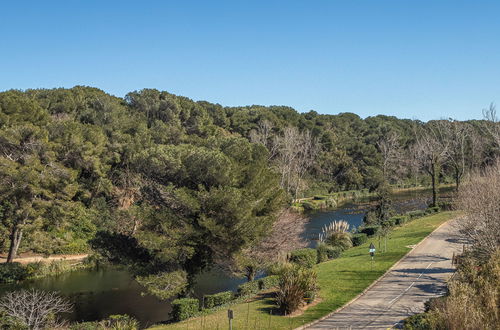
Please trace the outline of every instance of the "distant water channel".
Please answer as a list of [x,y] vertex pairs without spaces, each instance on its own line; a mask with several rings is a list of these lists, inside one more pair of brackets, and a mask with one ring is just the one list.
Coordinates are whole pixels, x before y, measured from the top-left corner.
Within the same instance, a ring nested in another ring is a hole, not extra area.
[[[19,285],[8,285],[0,286],[0,296],[3,292],[25,288],[33,288],[54,291],[59,291],[70,298],[74,304],[74,312],[67,318],[72,321],[90,321],[102,319],[114,314],[128,314],[139,320],[144,327],[169,319],[170,303],[161,301],[154,297],[145,293],[143,289],[135,282],[127,271],[115,268],[103,268],[95,270],[86,270],[76,271],[58,276],[48,277],[23,283]],[[316,239],[323,226],[334,220],[345,220],[353,227],[359,226],[370,204],[370,197],[343,204],[338,209],[311,212],[307,214],[309,219],[304,234],[310,240]],[[216,269],[212,269],[198,275],[192,292],[196,297],[228,290],[236,290],[237,286],[246,280],[231,277]],[[425,208],[429,201],[430,195],[430,190],[398,193],[393,196],[394,207],[400,212]]]

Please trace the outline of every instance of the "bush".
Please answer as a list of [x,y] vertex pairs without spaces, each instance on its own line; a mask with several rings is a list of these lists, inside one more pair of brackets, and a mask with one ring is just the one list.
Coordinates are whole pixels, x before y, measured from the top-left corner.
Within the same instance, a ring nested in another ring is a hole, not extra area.
[[290,261],[306,268],[312,268],[317,262],[317,253],[315,249],[309,248],[302,248],[304,249],[299,249],[291,252],[290,258]]
[[414,210],[416,211],[411,211],[406,213],[410,220],[414,220],[413,219],[425,216],[425,212],[421,210]]
[[351,239],[352,239],[353,246],[358,246],[364,244],[367,240],[368,239],[367,234],[363,233],[355,233],[357,234],[353,234]]
[[13,283],[21,281],[27,278],[28,274],[27,269],[19,263],[15,262],[11,263],[4,263],[0,264],[0,283]]
[[408,216],[402,215],[398,216],[395,216],[391,218],[394,221],[395,225],[402,225],[408,221]]
[[131,317],[127,315],[111,315],[108,319],[100,321],[90,322],[86,322],[76,323],[69,326],[69,330],[95,330],[97,329],[102,330],[106,329],[127,330],[135,330],[139,329],[139,325],[138,321]]
[[404,320],[403,329],[408,330],[425,330],[430,329],[432,328],[428,318],[428,314],[426,313],[419,313],[421,314],[416,314],[409,317]]
[[204,308],[213,308],[217,306],[223,305],[228,303],[234,299],[234,295],[232,291],[225,291],[223,292],[218,293],[211,295],[205,295],[204,298]]
[[447,202],[441,201],[443,202],[438,202],[438,205],[440,209],[444,211],[448,211],[453,209],[453,203],[451,202]]
[[333,247],[339,248],[342,252],[352,247],[353,245],[351,240],[350,233],[337,231],[332,233],[325,239],[325,243]]
[[438,206],[433,206],[435,207],[430,207],[425,210],[425,213],[428,214],[436,213],[440,212],[440,207]]
[[317,285],[317,275],[315,271],[311,269],[306,269],[294,264],[294,267],[289,267],[280,277],[279,288],[277,292],[277,303],[282,312],[289,314],[298,309],[304,302],[306,296],[310,297],[315,296],[315,292],[318,290]]
[[366,234],[368,236],[372,236],[376,235],[379,230],[380,230],[380,226],[378,225],[371,225],[369,226],[365,226],[360,228],[359,232],[362,233]]
[[337,247],[333,247],[323,243],[319,244],[316,250],[317,250],[317,255],[318,263],[337,258],[341,255],[342,249]]
[[238,295],[241,296],[245,296],[252,295],[258,293],[260,289],[258,280],[253,280],[255,281],[250,281],[242,284],[238,286]]
[[315,208],[314,204],[308,201],[305,201],[301,203],[302,208],[306,211],[310,211],[315,209]]
[[172,318],[176,321],[181,321],[190,318],[194,316],[198,313],[199,309],[199,303],[198,299],[188,298],[183,298],[179,299],[173,300],[171,304],[172,308],[172,313],[171,311]]
[[260,290],[265,290],[270,288],[275,287],[279,285],[279,276],[277,275],[269,275],[258,280]]

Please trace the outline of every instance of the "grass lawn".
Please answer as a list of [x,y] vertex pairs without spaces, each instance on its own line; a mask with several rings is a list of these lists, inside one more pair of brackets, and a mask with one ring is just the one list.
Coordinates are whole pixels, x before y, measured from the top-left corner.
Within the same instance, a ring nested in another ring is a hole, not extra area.
[[[361,246],[352,248],[347,251],[339,258],[316,265],[320,290],[319,294],[321,301],[308,309],[301,315],[293,317],[278,316],[271,293],[263,294],[246,302],[231,306],[234,312],[233,329],[292,329],[318,319],[343,305],[360,293],[410,250],[407,246],[416,244],[424,238],[441,224],[457,215],[457,212],[444,212],[418,219],[393,230],[387,242],[387,252],[380,253],[376,239],[370,240]],[[157,326],[153,329],[223,329],[228,327],[227,310],[225,309],[208,315],[173,324]],[[377,251],[372,270],[368,248],[371,241],[376,245]]]

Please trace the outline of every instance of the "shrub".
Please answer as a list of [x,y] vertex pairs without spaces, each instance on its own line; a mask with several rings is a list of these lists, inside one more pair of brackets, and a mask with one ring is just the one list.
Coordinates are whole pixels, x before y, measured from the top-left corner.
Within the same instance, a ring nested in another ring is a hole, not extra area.
[[255,294],[259,292],[259,284],[258,280],[253,280],[255,281],[250,281],[242,284],[238,286],[238,295],[241,296],[246,296]]
[[367,234],[363,233],[355,233],[357,234],[353,234],[351,239],[352,239],[353,246],[358,246],[364,244],[367,240],[368,239]]
[[204,298],[204,308],[211,308],[222,305],[226,304],[234,299],[234,293],[231,291],[226,291],[222,292],[210,295],[205,295]]
[[317,285],[317,275],[315,271],[311,269],[306,269],[296,265],[287,269],[280,277],[279,287],[277,293],[277,303],[282,312],[289,314],[298,309],[304,302],[304,297],[309,296],[315,296],[315,292],[318,290]]
[[131,317],[127,315],[111,315],[108,319],[99,321],[89,322],[84,322],[71,324],[69,327],[70,330],[95,330],[97,329],[102,330],[106,329],[125,330],[135,330],[139,329],[139,325],[138,321]]
[[403,329],[408,330],[425,330],[430,329],[432,328],[428,318],[428,314],[426,313],[419,313],[421,314],[416,314],[409,317],[404,320]]
[[316,249],[317,253],[317,263],[319,263],[324,262],[328,260],[328,256],[326,250],[329,247],[325,244],[322,243],[318,245]]
[[277,275],[270,275],[259,279],[259,287],[261,290],[265,290],[270,288],[275,287],[279,285],[279,276]]
[[407,222],[408,220],[408,216],[402,215],[398,216],[395,216],[391,218],[394,221],[395,225],[401,225]]
[[190,298],[182,298],[173,300],[171,304],[172,308],[172,313],[171,311],[172,318],[176,321],[181,321],[189,318],[194,316],[198,313],[199,309],[199,303],[198,299]]
[[380,230],[380,226],[378,225],[371,225],[369,226],[365,226],[360,228],[359,232],[362,233],[366,234],[368,236],[372,236],[376,235],[379,230]]
[[351,240],[350,233],[346,232],[332,232],[324,241],[325,243],[333,247],[336,247],[343,251],[344,251],[352,247],[353,245]]
[[341,253],[343,252],[340,248],[336,247],[329,247],[327,250],[327,254],[329,259],[335,259],[339,257],[340,257]]
[[290,258],[290,261],[306,268],[312,268],[317,262],[317,253],[315,249],[307,248],[302,248],[304,249],[299,249],[291,252]]
[[13,283],[21,281],[27,278],[28,274],[27,269],[19,263],[15,262],[11,263],[4,263],[0,264],[0,283]]
[[412,220],[416,218],[423,217],[425,214],[425,212],[421,210],[414,210],[416,211],[411,211],[406,213],[407,216]]
[[391,218],[384,220],[383,219],[382,226],[383,227],[392,227],[396,225],[396,221],[393,216],[392,218],[391,216]]
[[308,201],[304,201],[303,203],[302,201],[302,207],[305,209],[303,210],[309,211],[317,209],[317,208],[313,203]]
[[440,209],[444,211],[448,211],[453,209],[453,203],[451,202],[447,202],[441,201],[443,202],[438,202],[438,205]]
[[334,259],[339,257],[342,251],[342,249],[335,247],[330,246],[323,243],[322,243],[318,245],[317,250],[316,248],[317,252],[318,263],[326,261],[330,259]]
[[430,207],[425,210],[425,213],[428,214],[436,213],[440,212],[440,207],[438,206],[433,206],[435,207]]

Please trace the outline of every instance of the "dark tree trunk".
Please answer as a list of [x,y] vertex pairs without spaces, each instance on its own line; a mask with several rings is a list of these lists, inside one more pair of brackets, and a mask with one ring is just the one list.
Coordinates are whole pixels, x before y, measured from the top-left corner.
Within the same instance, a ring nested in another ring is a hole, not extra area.
[[439,172],[438,165],[434,163],[434,164],[431,165],[431,169],[432,189],[432,202],[431,206],[435,207],[436,206],[438,205],[438,194],[439,176]]
[[256,270],[255,267],[251,266],[247,266],[246,269],[246,273],[247,281],[249,282],[254,280],[256,274]]
[[460,177],[461,179],[460,173],[458,169],[456,169],[455,172],[455,180],[456,188],[455,188],[458,193],[460,182]]
[[21,228],[20,229],[17,225],[13,227],[10,237],[10,243],[8,255],[7,259],[7,263],[14,262],[12,261],[16,258],[18,249],[22,238],[23,232]]

